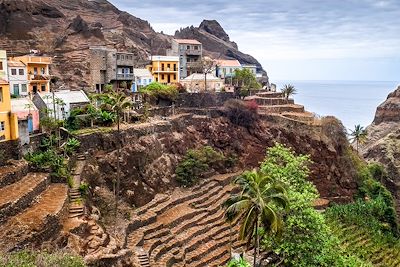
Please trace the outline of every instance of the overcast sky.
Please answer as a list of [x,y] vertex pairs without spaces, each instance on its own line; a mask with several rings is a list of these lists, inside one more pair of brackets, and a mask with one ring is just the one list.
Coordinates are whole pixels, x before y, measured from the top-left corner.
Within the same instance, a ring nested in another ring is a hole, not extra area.
[[110,0],[116,7],[138,17],[149,21],[155,30],[170,34],[174,33],[176,29],[192,25],[198,26],[203,19],[217,19],[233,41],[237,42],[241,51],[251,54],[258,59],[269,74],[271,80],[390,80],[400,81],[400,0],[244,0],[232,0],[228,1],[216,0],[177,0],[173,1],[141,0]]

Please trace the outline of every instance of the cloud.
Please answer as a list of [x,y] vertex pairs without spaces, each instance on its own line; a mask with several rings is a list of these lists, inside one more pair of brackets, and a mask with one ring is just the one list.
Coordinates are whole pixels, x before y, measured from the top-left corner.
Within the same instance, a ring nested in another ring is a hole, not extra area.
[[167,1],[148,0],[144,1],[132,0],[110,0],[119,8],[150,22],[155,30],[173,34],[179,28],[198,24],[204,19],[214,19],[218,20],[233,40],[238,43],[240,49],[253,55],[265,65],[270,61],[283,60],[301,60],[306,61],[312,59],[353,59],[400,58],[400,0],[344,0],[338,1],[328,0],[324,1],[314,0],[291,0],[285,1],[263,0],[242,1],[238,0],[224,1],[220,0],[202,1],[187,0]]

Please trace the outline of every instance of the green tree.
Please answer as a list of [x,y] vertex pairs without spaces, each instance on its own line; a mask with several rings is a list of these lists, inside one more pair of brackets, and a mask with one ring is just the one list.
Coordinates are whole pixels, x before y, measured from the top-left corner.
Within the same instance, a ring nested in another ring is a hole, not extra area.
[[364,143],[367,137],[367,130],[362,127],[362,126],[358,124],[357,126],[356,124],[354,130],[351,130],[350,135],[350,142],[356,142],[356,150],[358,154],[359,152],[359,144],[360,144]]
[[248,95],[251,89],[259,89],[263,86],[258,82],[257,81],[256,77],[249,69],[243,68],[245,69],[236,69],[234,75],[233,82],[236,86],[240,88],[240,95],[244,97]]
[[277,207],[287,208],[288,204],[288,198],[285,190],[281,183],[273,182],[263,171],[251,171],[245,173],[234,180],[234,183],[240,187],[241,192],[233,195],[223,204],[226,206],[226,216],[229,218],[241,218],[240,237],[243,240],[247,240],[249,245],[254,237],[254,262],[253,266],[257,266],[256,264],[259,253],[259,242],[260,238],[259,229],[262,225],[266,233],[275,234],[280,233],[282,229],[282,219],[276,208]]
[[241,258],[240,259],[236,260],[238,259],[233,259],[228,263],[227,267],[251,267],[251,266],[245,259]]
[[292,96],[297,93],[297,89],[291,84],[285,84],[283,88],[282,87],[281,91],[286,99],[289,99],[290,96]]
[[122,93],[110,92],[111,93],[101,94],[96,97],[102,102],[101,107],[112,112],[112,113],[116,115],[117,127],[118,142],[117,155],[117,177],[116,181],[113,181],[114,185],[115,205],[115,216],[117,215],[118,203],[119,199],[120,183],[120,175],[121,177],[120,168],[121,145],[122,139],[121,141],[120,128],[121,117],[126,110],[130,109],[133,105],[129,97]]

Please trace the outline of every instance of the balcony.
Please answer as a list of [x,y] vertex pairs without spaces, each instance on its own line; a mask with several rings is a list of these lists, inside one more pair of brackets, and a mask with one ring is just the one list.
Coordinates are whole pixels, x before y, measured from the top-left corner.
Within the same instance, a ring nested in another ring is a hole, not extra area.
[[157,73],[158,72],[178,72],[178,68],[153,68],[153,72]]
[[134,80],[134,74],[117,74],[116,79],[119,80]]
[[32,81],[49,81],[50,79],[50,75],[32,74],[29,75],[29,80]]
[[202,55],[202,51],[201,50],[187,49],[185,52],[186,55],[191,55],[200,56]]

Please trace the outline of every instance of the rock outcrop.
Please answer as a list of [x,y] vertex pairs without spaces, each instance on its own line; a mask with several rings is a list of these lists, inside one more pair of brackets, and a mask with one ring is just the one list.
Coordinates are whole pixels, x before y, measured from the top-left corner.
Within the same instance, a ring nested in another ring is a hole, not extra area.
[[367,160],[383,163],[386,167],[389,175],[388,179],[384,181],[385,184],[397,200],[397,210],[400,215],[400,85],[394,92],[390,93],[386,101],[381,104],[377,109],[374,121],[367,129],[368,133],[367,141],[362,146],[362,153]]
[[[71,0],[67,1],[61,0],[0,0],[0,49],[8,50],[9,56],[27,54],[32,49],[39,50],[45,54],[54,57],[51,73],[56,76],[71,89],[80,89],[90,87],[87,77],[89,73],[89,47],[101,45],[135,54],[138,67],[144,66],[150,54],[156,54],[165,55],[168,48],[170,48],[172,36],[155,32],[149,23],[126,12],[121,11],[107,1]],[[243,63],[256,64],[261,69],[261,65],[251,56],[239,52],[236,44],[230,41],[229,37],[216,21],[204,21],[199,29],[194,30],[194,34],[187,34],[183,32],[179,35],[185,38],[195,38],[204,43],[207,54],[232,58],[236,58]],[[76,69],[81,70],[82,75],[76,75]]]

